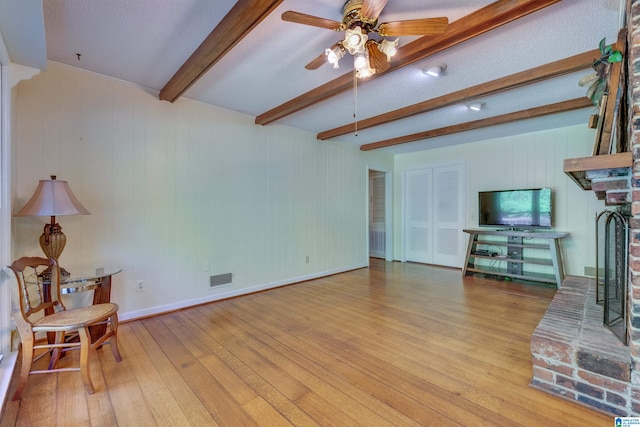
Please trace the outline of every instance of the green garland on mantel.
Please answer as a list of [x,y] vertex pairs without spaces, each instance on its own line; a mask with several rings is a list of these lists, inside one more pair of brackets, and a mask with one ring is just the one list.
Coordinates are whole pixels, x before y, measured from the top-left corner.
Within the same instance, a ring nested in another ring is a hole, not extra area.
[[588,86],[587,93],[587,97],[593,102],[594,106],[599,106],[604,94],[606,93],[610,64],[622,61],[623,57],[621,52],[613,49],[613,45],[606,45],[604,37],[599,44],[599,49],[601,53],[600,58],[596,59],[592,66],[595,72],[580,79],[579,86]]

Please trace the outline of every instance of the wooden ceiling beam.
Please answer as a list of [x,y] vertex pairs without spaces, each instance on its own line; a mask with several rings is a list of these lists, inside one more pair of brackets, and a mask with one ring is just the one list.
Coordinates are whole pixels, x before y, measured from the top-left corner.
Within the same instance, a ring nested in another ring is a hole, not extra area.
[[222,20],[160,91],[159,99],[174,102],[185,92],[203,75],[249,33],[283,1],[281,0],[238,0],[236,3]]
[[[418,61],[503,25],[556,3],[561,0],[499,0],[449,24],[447,31],[439,36],[424,36],[407,45],[400,48],[391,63],[391,67],[387,73]],[[270,123],[348,90],[352,89],[352,73],[350,72],[333,80],[264,113],[256,117],[255,123],[262,125]],[[371,78],[361,80],[363,84],[369,82],[384,74],[374,74]]]
[[[517,73],[488,82],[447,94],[376,116],[358,121],[357,129],[361,130],[388,123],[455,104],[464,103],[474,99],[499,93],[585,69],[590,68],[594,60],[601,55],[597,48],[580,54]],[[323,140],[350,133],[355,132],[355,123],[349,124],[319,133],[316,138]]]
[[359,149],[366,151],[403,144],[436,137],[443,136],[476,129],[498,125],[514,121],[544,116],[593,106],[592,102],[586,96],[584,97],[560,102],[543,106],[497,116],[440,128],[412,134],[362,145]]

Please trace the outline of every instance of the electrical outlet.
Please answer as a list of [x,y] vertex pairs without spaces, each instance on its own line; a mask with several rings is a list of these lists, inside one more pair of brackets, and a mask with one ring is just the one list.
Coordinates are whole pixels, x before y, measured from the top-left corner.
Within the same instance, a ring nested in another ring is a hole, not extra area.
[[141,280],[140,279],[137,283],[136,290],[137,292],[141,292],[144,291],[144,282]]
[[308,264],[310,260],[310,258],[307,254],[306,259],[306,263]]

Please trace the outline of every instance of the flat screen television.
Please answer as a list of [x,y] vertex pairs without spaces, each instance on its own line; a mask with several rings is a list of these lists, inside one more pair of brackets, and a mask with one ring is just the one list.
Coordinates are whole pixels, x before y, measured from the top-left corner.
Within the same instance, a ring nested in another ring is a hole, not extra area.
[[540,188],[538,189],[527,189],[479,192],[479,226],[506,227],[517,229],[544,228],[550,228],[552,224],[552,192],[550,188]]

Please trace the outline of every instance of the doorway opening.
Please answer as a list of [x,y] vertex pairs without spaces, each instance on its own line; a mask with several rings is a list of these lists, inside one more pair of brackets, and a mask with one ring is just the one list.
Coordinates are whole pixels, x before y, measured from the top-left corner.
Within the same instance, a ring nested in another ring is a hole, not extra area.
[[390,172],[374,170],[369,170],[368,213],[368,243],[369,257],[380,258],[390,261],[392,260],[391,205],[391,176]]

